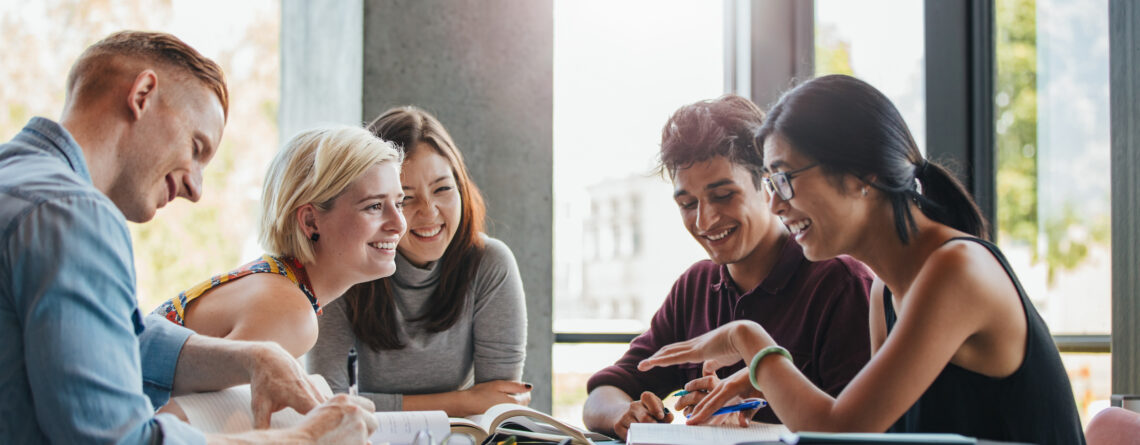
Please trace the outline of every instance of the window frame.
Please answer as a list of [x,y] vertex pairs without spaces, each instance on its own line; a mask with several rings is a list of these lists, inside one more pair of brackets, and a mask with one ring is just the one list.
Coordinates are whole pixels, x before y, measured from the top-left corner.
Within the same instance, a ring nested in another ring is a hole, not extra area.
[[[926,89],[926,137],[927,157],[938,160],[952,160],[963,168],[958,177],[968,187],[987,220],[996,221],[996,164],[994,107],[993,103],[995,75],[994,4],[987,0],[955,2],[924,0],[926,84],[940,87]],[[726,47],[725,90],[748,96],[758,104],[772,104],[786,88],[798,79],[808,79],[813,71],[814,2],[743,0],[725,0]],[[1118,166],[1116,161],[1128,154],[1118,139],[1117,125],[1127,125],[1130,137],[1140,139],[1140,119],[1123,120],[1120,109],[1138,101],[1119,104],[1129,94],[1113,94],[1113,209],[1113,308],[1113,332],[1140,338],[1140,328],[1133,328],[1137,317],[1127,315],[1140,313],[1140,304],[1134,296],[1140,288],[1140,278],[1128,271],[1139,270],[1137,255],[1127,249],[1140,243],[1126,240],[1140,240],[1137,210],[1125,216],[1116,203],[1129,202],[1127,197],[1118,196],[1140,188],[1140,180],[1127,176],[1126,164]],[[1062,353],[1107,353],[1114,351],[1114,375],[1136,375],[1140,373],[1118,374],[1126,370],[1140,370],[1140,345],[1125,341],[1125,335],[1055,335],[1053,339]],[[1130,31],[1140,15],[1140,9],[1125,0],[1111,0],[1113,68],[1112,89],[1132,88],[1140,94],[1140,85],[1118,85],[1136,78],[1140,69],[1119,65],[1125,44],[1140,45]],[[579,333],[555,332],[555,343],[621,343],[636,337],[635,333]],[[1140,171],[1140,156],[1131,155],[1133,171]],[[1130,364],[1118,370],[1116,362]],[[1122,70],[1135,73],[1127,79]],[[754,66],[760,61],[766,61],[763,67]],[[771,27],[769,22],[786,24]],[[1139,380],[1132,391],[1140,390]],[[1125,208],[1140,209],[1140,204]],[[1140,111],[1130,111],[1139,118]],[[996,229],[991,226],[991,239]]]
[[[960,2],[925,0],[926,83],[940,88],[926,88],[927,130],[927,157],[933,159],[951,159],[964,168],[959,177],[973,195],[983,214],[989,221],[996,221],[996,158],[994,108],[995,56],[995,26],[993,1],[971,0]],[[1114,351],[1114,374],[1118,376],[1115,363],[1123,349],[1130,348],[1129,360],[1135,362],[1138,345],[1113,344],[1113,335],[1053,335],[1059,350],[1064,353],[1108,353]],[[1111,333],[1115,333],[1121,325],[1117,318],[1120,309],[1117,266],[1129,253],[1116,249],[1119,211],[1117,191],[1120,175],[1113,175],[1113,269],[1114,319]],[[996,227],[991,224],[990,237],[994,239]],[[1114,108],[1111,121],[1117,123],[1117,114]],[[1114,147],[1113,172],[1118,157]],[[1115,90],[1118,86],[1115,79],[1109,87]],[[1126,294],[1135,296],[1135,285]],[[1121,94],[1112,94],[1114,101]]]
[[[810,79],[814,72],[814,1],[784,0],[724,0],[725,46],[724,91],[747,97],[765,109],[778,100],[781,94],[798,80]],[[554,344],[607,343],[628,343],[641,334],[624,332],[581,333],[575,332],[554,332]]]

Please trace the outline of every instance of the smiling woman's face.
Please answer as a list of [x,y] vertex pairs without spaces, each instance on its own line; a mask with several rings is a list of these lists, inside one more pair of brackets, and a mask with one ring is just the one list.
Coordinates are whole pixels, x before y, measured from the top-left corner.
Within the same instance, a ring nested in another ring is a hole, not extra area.
[[[809,168],[795,175],[791,181],[793,196],[790,200],[784,200],[778,195],[769,197],[771,211],[789,228],[794,240],[802,246],[805,257],[813,261],[817,261],[848,253],[857,243],[867,219],[868,199],[862,199],[861,189],[867,185],[850,176],[844,177],[843,191],[825,174],[823,168]],[[816,161],[802,154],[782,137],[776,135],[767,137],[764,143],[764,157],[767,168],[771,173],[788,172],[811,166]]]
[[322,228],[319,242],[313,242],[317,262],[333,264],[330,268],[354,277],[353,283],[365,282],[392,275],[395,271],[395,253],[397,244],[406,227],[399,205],[402,197],[397,166],[394,162],[386,162],[372,166],[366,171],[337,197],[329,210],[317,212],[317,226]]
[[452,169],[448,161],[430,144],[420,143],[403,163],[404,214],[408,224],[408,232],[399,245],[399,252],[413,264],[422,266],[440,259],[454,237],[460,222],[463,204]]

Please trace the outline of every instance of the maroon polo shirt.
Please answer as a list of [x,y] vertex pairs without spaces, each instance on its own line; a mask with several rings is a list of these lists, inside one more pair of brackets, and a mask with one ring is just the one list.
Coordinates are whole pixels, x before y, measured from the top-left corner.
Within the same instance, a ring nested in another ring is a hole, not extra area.
[[[780,256],[769,275],[755,288],[742,295],[729,276],[727,267],[705,260],[696,263],[679,277],[645,333],[635,338],[622,358],[593,375],[587,383],[588,392],[605,385],[617,387],[636,400],[643,391],[650,391],[663,398],[701,375],[701,364],[688,364],[638,371],[636,365],[665,345],[694,338],[729,322],[743,319],[755,321],[765,328],[776,342],[790,351],[796,367],[819,388],[835,397],[870,359],[868,319],[868,294],[874,275],[864,264],[845,256],[814,263],[806,259],[799,244],[789,239],[780,250]],[[763,408],[754,418],[759,421],[779,422],[770,408]],[[743,362],[719,370],[718,375],[723,379],[747,365]]]

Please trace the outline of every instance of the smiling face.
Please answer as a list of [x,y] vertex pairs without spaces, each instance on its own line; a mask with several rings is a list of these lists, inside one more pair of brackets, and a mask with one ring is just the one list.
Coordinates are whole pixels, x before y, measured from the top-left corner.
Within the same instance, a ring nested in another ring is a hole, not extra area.
[[773,232],[772,225],[778,223],[766,207],[768,199],[753,183],[752,177],[746,168],[732,163],[724,156],[718,156],[677,171],[674,178],[674,198],[686,228],[707,252],[711,260],[719,264],[730,264],[743,261],[762,250],[762,245]]
[[320,234],[319,242],[313,243],[316,262],[323,265],[332,264],[330,269],[353,276],[352,282],[360,283],[392,275],[395,270],[395,257],[396,247],[407,226],[399,205],[403,197],[396,163],[386,162],[370,167],[335,199],[328,210],[315,212],[315,224]]
[[[810,168],[795,175],[791,182],[794,195],[791,200],[784,200],[777,196],[770,197],[770,210],[789,228],[794,240],[802,246],[806,259],[817,261],[849,253],[862,237],[862,229],[867,221],[869,197],[862,195],[861,189],[868,186],[854,177],[846,175],[842,178],[842,186],[833,179],[826,176],[822,168]],[[815,161],[803,155],[795,149],[782,137],[776,135],[766,138],[764,145],[764,158],[771,173],[788,172],[812,165]]]
[[408,233],[399,244],[399,252],[413,264],[423,266],[441,258],[454,237],[459,225],[463,204],[451,166],[446,158],[428,143],[420,143],[403,163],[404,214],[408,222]]
[[224,112],[218,97],[205,86],[192,80],[173,81],[168,77],[166,83],[158,86],[160,93],[147,111],[137,120],[133,122],[119,145],[122,162],[120,172],[107,188],[107,195],[130,221],[142,223],[153,218],[157,211],[178,196],[194,202],[200,199],[202,191],[202,171],[215,153],[221,138],[225,122]]

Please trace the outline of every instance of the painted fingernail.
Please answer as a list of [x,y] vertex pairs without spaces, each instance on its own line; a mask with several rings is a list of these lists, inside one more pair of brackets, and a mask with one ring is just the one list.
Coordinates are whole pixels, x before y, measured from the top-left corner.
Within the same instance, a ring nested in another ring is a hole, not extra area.
[[528,390],[533,388],[533,385],[529,383],[524,383],[524,385]]

